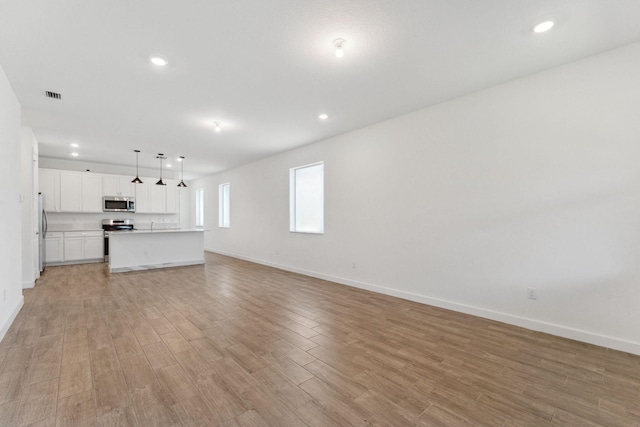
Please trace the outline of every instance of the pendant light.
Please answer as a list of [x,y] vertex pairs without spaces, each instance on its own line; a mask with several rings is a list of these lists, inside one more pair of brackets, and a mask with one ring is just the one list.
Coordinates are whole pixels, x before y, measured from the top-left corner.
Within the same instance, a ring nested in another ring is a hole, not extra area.
[[187,186],[184,182],[183,178],[184,174],[184,156],[179,156],[179,157],[181,164],[181,180],[179,184],[176,186],[186,188]]
[[140,151],[141,150],[134,150],[134,151],[136,154],[136,177],[130,182],[137,184],[142,184],[143,182],[139,177],[138,162],[138,158]]
[[156,185],[167,185],[165,184],[167,183],[163,182],[162,175],[162,161],[167,158],[161,153],[157,153],[159,154],[155,157],[159,159],[160,159],[160,179],[157,183],[156,181]]

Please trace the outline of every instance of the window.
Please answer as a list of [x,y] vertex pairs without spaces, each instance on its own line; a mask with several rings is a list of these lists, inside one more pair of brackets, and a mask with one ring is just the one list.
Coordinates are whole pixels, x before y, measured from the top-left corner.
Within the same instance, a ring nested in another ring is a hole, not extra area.
[[313,164],[290,169],[290,231],[295,232],[312,233],[316,233],[320,234],[324,233],[324,162]]
[[219,185],[219,227],[224,228],[230,228],[230,183],[226,183]]
[[196,194],[196,201],[195,205],[196,217],[196,227],[200,227],[204,226],[204,189],[197,189],[195,194]]

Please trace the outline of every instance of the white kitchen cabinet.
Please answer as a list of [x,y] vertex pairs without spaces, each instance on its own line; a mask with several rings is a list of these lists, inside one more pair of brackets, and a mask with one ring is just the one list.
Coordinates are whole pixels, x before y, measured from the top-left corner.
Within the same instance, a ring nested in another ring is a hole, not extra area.
[[151,213],[150,194],[150,186],[155,184],[151,183],[149,178],[140,178],[143,180],[143,184],[135,184],[135,190],[136,213]]
[[64,261],[73,261],[97,259],[102,259],[104,254],[103,249],[104,235],[102,231],[76,231],[72,232],[64,232]]
[[80,172],[71,172],[65,171],[60,173],[60,212],[82,212],[82,176]]
[[84,248],[83,250],[84,242],[84,237],[73,237],[65,236],[64,241],[64,261],[73,261],[80,260],[84,259]]
[[101,234],[94,236],[86,236],[84,242],[84,255],[85,259],[104,259],[104,236],[102,232],[97,232]]
[[165,213],[166,209],[166,199],[167,185],[157,185],[153,184],[150,188],[150,205],[151,213]]
[[103,175],[103,180],[102,184],[103,186],[102,194],[107,197],[112,196],[131,197],[135,196],[136,188],[136,184],[131,182],[133,178],[128,176],[110,175]]
[[85,173],[86,174],[82,174],[82,212],[93,212],[97,213],[103,211],[102,206],[102,176],[98,175]]
[[48,232],[45,236],[45,264],[54,263],[58,263],[64,261],[64,256],[63,233],[61,232]]
[[165,179],[166,185],[156,185],[153,178],[142,178],[144,184],[136,184],[136,213],[152,213],[156,214],[177,213],[177,187],[178,181]]
[[175,180],[167,180],[166,193],[166,211],[164,212],[171,214],[178,213],[179,188],[177,186],[179,181]]
[[177,180],[165,179],[166,185],[156,185],[157,178],[141,177],[143,184],[133,184],[131,176],[96,174],[86,172],[62,171],[47,169],[40,169],[40,190],[46,197],[45,207],[48,212],[70,212],[99,213],[103,212],[103,196],[120,197],[136,197],[136,213],[155,214],[175,214],[179,212],[179,192]]
[[47,212],[60,212],[60,171],[47,169],[39,169],[39,190],[45,197],[45,205],[44,207]]

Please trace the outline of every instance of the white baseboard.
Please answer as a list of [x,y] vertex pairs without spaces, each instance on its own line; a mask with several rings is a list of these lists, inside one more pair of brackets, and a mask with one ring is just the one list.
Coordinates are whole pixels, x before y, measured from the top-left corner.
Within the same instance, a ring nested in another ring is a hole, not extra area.
[[630,353],[640,355],[640,343],[626,340],[552,323],[491,310],[446,300],[384,287],[325,274],[301,269],[264,260],[247,257],[237,254],[208,248],[204,248],[207,251],[220,254],[312,277],[400,298],[493,320],[512,325],[557,336],[613,349]]
[[22,286],[23,289],[27,289],[32,288],[35,286],[35,281],[23,281]]
[[3,339],[20,310],[24,304],[24,296],[20,294],[20,298],[17,301],[14,307],[9,311],[9,315],[4,319],[0,319],[0,335],[0,342]]

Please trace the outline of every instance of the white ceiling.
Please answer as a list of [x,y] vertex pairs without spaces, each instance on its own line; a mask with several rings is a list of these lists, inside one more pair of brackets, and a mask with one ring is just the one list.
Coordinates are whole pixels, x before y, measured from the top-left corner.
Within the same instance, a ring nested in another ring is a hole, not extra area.
[[[175,167],[175,157],[185,155],[185,178],[190,179],[220,171],[432,105],[584,57],[640,40],[640,1],[636,0],[245,0],[134,0],[89,1],[85,0],[0,0],[0,62],[23,108],[23,124],[33,127],[40,144],[40,156],[70,159],[71,142],[80,143],[78,161],[135,166],[134,149],[140,149],[140,167],[157,168],[156,152],[164,152]],[[531,30],[534,24],[549,18],[557,24],[549,33],[535,34]],[[332,42],[338,37],[347,40],[344,58],[335,58]],[[171,63],[160,69],[149,64],[150,54],[164,55]],[[62,93],[62,102],[44,98],[45,89]],[[220,121],[222,132],[213,133],[213,121]],[[331,117],[324,122],[316,117],[323,111]]]

